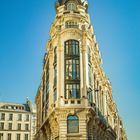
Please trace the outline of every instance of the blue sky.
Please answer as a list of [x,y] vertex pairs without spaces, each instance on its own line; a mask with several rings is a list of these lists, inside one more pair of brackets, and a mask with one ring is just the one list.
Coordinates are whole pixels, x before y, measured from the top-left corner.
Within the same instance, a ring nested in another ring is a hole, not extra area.
[[[121,116],[124,121],[129,140],[140,140],[140,136],[139,132],[140,128],[140,34],[140,7],[140,2],[137,0],[89,0],[89,11],[94,29],[100,48],[104,64],[103,67],[111,82],[112,83],[114,100],[116,101]],[[55,14],[54,4],[55,0],[0,0],[0,101],[6,101],[23,103],[28,96],[33,101],[40,82],[43,58],[45,51],[45,46],[49,37],[49,30],[54,18]]]

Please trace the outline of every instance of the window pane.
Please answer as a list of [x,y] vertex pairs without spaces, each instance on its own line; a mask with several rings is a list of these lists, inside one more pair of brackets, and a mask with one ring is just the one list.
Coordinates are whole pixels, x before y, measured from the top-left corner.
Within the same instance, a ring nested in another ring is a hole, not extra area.
[[25,140],[28,140],[28,134],[25,134]]
[[69,52],[68,49],[68,45],[66,45],[66,54],[67,56]]
[[79,55],[79,48],[76,44],[76,55]]
[[77,116],[69,116],[67,121],[67,125],[68,133],[78,133],[79,131],[79,121]]
[[20,134],[17,134],[17,140],[20,140]]
[[11,134],[9,133],[7,137],[8,137],[8,140],[11,140]]
[[77,97],[76,93],[77,93],[76,85],[74,83],[73,88],[73,97],[76,98]]
[[0,130],[4,130],[4,123],[2,121],[0,124]]
[[1,115],[1,120],[5,120],[5,114],[3,112]]
[[73,79],[76,79],[76,62],[77,61],[73,60],[73,67],[72,65],[73,69],[72,71],[73,75],[72,73],[73,77],[72,75]]
[[0,133],[0,140],[4,140],[3,135],[3,133]]
[[13,120],[13,114],[9,114],[9,120]]
[[8,129],[11,130],[12,130],[12,123],[9,123]]

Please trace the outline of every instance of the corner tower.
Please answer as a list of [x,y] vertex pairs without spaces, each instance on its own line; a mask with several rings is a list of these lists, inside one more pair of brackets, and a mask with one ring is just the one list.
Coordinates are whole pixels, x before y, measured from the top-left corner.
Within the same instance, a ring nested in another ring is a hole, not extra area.
[[122,136],[120,128],[120,118],[118,114],[116,105],[113,101],[112,94],[112,89],[110,83],[103,70],[101,66],[102,61],[98,45],[95,36],[88,12],[88,5],[87,0],[58,0],[56,3],[56,16],[54,21],[50,30],[50,39],[47,45],[47,50],[44,58],[44,62],[42,75],[42,79],[37,94],[36,98],[37,112],[37,135],[36,133],[37,140],[113,140],[120,139],[118,135],[119,135],[125,140],[125,130]]

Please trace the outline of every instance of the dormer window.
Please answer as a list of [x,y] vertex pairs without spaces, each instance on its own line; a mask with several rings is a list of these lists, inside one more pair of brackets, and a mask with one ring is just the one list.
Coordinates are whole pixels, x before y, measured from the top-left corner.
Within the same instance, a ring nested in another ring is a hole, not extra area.
[[76,6],[77,6],[75,2],[71,1],[67,3],[67,8],[65,9],[69,10],[73,11],[71,10],[76,10]]

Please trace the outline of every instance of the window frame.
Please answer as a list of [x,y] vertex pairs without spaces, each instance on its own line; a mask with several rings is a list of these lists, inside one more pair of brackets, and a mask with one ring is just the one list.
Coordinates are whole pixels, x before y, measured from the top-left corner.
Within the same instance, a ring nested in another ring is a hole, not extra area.
[[16,121],[22,121],[22,114],[18,114],[18,120]]
[[12,123],[8,123],[8,130],[12,130],[13,126],[12,127]]
[[78,28],[79,26],[77,21],[69,20],[65,22],[65,28]]
[[20,140],[21,138],[21,134],[17,134],[17,140]]
[[12,140],[12,135],[13,134],[9,133],[7,135],[7,140]]
[[5,119],[5,113],[1,113],[1,120],[4,121]]
[[25,121],[29,121],[30,119],[30,118],[29,114],[26,114],[26,118]]
[[[74,115],[69,115],[67,118],[67,133],[70,134],[75,133],[79,133],[79,120],[78,116]],[[74,128],[70,128],[71,126],[75,126],[73,124],[74,124],[77,123],[77,126],[74,127],[76,127],[78,128],[75,128],[75,131],[74,130]],[[71,122],[72,124],[70,124]],[[73,117],[73,118],[72,119],[72,117]],[[74,123],[74,121],[75,121],[75,122]]]
[[12,121],[13,119],[13,114],[9,114],[9,121]]
[[0,133],[0,139],[3,140],[4,140],[4,134],[2,133]]
[[[80,48],[79,41],[71,39],[72,40],[69,40],[65,41],[64,46],[64,53],[65,70],[64,74],[65,84],[65,99],[74,99],[80,99],[80,73]],[[74,97],[74,96],[71,98],[69,98],[69,95],[67,93],[67,85],[72,85],[72,86],[76,85],[76,88],[79,84],[79,89],[77,87],[76,90],[76,92],[79,93],[79,95],[76,95],[75,98]],[[71,75],[71,79],[70,77]],[[77,91],[79,90],[79,92]]]
[[25,124],[25,131],[29,131],[29,124]]
[[24,134],[24,140],[29,140],[29,134]]
[[21,123],[18,123],[17,126],[17,130],[21,130]]
[[73,1],[68,1],[70,2],[67,2],[66,6],[66,10],[70,11],[74,11],[77,10],[77,3]]
[[0,122],[0,130],[4,130],[5,126],[5,123],[4,122]]

